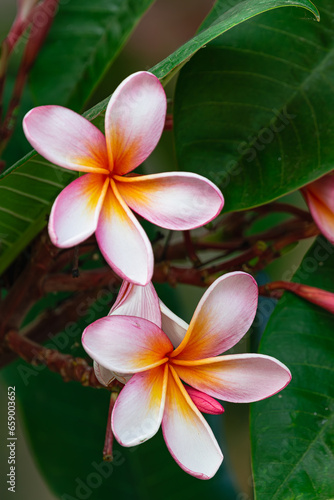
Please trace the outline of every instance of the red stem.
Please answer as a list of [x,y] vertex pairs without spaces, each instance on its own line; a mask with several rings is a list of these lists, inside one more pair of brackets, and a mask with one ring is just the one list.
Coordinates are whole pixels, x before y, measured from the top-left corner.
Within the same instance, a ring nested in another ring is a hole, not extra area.
[[173,129],[173,115],[171,114],[167,114],[165,120],[164,131],[171,130]]
[[93,368],[87,364],[85,360],[81,358],[75,358],[67,354],[62,354],[56,350],[46,348],[22,336],[16,330],[10,330],[5,337],[5,346],[28,362],[34,365],[46,365],[51,371],[59,373],[62,377],[64,381],[79,381],[83,386],[98,387],[103,387],[97,379],[94,372]]
[[103,460],[111,462],[113,459],[113,438],[114,438],[111,425],[111,417],[113,408],[117,398],[118,394],[117,392],[111,392],[110,397],[110,402],[109,407],[107,424],[103,452]]

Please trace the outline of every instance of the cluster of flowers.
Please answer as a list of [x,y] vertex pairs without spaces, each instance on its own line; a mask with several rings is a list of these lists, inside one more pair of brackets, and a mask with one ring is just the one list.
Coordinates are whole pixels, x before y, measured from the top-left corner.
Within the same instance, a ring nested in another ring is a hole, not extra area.
[[203,177],[195,174],[176,172],[143,176],[130,173],[146,159],[158,143],[164,127],[166,111],[166,96],[158,79],[149,72],[139,72],[130,76],[116,89],[107,107],[105,118],[105,137],[92,123],[70,110],[57,106],[38,107],[29,112],[24,119],[24,131],[32,146],[49,161],[68,169],[84,173],[62,191],[53,205],[49,223],[49,234],[54,245],[64,248],[79,244],[95,232],[99,247],[107,263],[124,280],[117,299],[108,317],[100,319],[87,327],[83,334],[83,346],[94,361],[95,373],[102,384],[108,386],[115,377],[125,384],[118,397],[112,413],[112,431],[122,446],[135,446],[155,435],[161,425],[167,447],[181,468],[195,477],[208,480],[215,474],[224,458],[211,430],[201,413],[220,414],[224,409],[214,398],[234,402],[254,402],[275,394],[289,383],[291,375],[287,367],[274,358],[259,354],[219,355],[235,345],[249,329],[256,313],[258,292],[256,283],[250,275],[240,272],[226,274],[215,281],[200,300],[189,326],[172,312],[159,300],[151,281],[154,263],[152,247],[143,229],[130,209],[151,222],[164,228],[180,230],[194,229],[207,223],[220,213],[224,200],[219,188]]

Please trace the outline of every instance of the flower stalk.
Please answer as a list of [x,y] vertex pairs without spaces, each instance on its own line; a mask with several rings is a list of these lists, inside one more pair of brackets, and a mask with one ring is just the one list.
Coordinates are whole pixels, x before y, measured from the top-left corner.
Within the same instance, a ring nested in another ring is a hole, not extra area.
[[16,353],[23,359],[34,366],[45,365],[49,370],[60,374],[65,382],[72,381],[76,381],[83,385],[98,388],[102,387],[95,375],[93,368],[88,365],[87,361],[81,358],[73,357],[67,354],[63,354],[56,350],[52,349],[48,349],[24,337],[14,330],[10,330],[5,337],[5,347]]
[[114,438],[111,426],[111,417],[112,413],[118,394],[118,392],[111,392],[110,397],[110,399],[108,415],[106,431],[105,440],[103,451],[103,460],[108,462],[112,462],[113,460],[113,444]]

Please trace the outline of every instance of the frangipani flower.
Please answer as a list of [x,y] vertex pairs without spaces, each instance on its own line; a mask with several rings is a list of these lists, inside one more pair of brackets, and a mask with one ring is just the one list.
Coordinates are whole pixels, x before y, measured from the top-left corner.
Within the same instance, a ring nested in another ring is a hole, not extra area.
[[68,109],[58,106],[44,106],[33,109],[24,118],[23,126],[27,139],[38,152],[50,161],[65,168],[82,172],[86,174],[75,180],[62,191],[54,203],[50,216],[49,229],[50,238],[56,246],[66,248],[80,243],[95,232],[100,249],[108,264],[123,278],[134,283],[145,285],[150,281],[153,271],[153,252],[148,238],[130,208],[152,223],[168,229],[187,230],[202,226],[217,216],[223,206],[223,196],[217,187],[205,178],[195,174],[175,172],[142,176],[129,174],[149,156],[158,142],[164,127],[166,110],[166,97],[160,82],[152,73],[139,72],[130,76],[120,84],[110,99],[105,116],[105,137],[96,127],[83,117]]
[[[183,338],[188,326],[183,320],[179,318],[160,301],[153,285],[151,282],[144,286],[139,286],[123,281],[116,300],[108,315],[134,316],[149,320],[169,334],[169,337],[177,346]],[[215,414],[223,413],[224,409],[216,400],[190,387],[185,387],[188,393],[201,412]],[[115,378],[124,384],[130,380],[132,374],[114,372],[94,361],[94,371],[100,383],[108,387]]]
[[[122,446],[135,446],[155,435],[161,424],[165,441],[170,452],[181,468],[190,474],[202,479],[209,479],[215,474],[223,459],[223,455],[211,430],[192,398],[192,391],[199,391],[211,402],[216,398],[233,402],[253,402],[271,396],[285,387],[292,377],[287,367],[274,358],[259,354],[218,355],[234,346],[248,330],[255,316],[258,292],[256,283],[250,275],[240,272],[223,275],[205,293],[199,303],[188,328],[186,324],[162,306],[165,316],[161,329],[154,323],[139,317],[113,315],[99,320],[87,327],[83,334],[83,345],[87,353],[99,364],[109,370],[133,375],[117,397],[112,416],[112,428],[116,438]],[[190,386],[188,391],[184,383]]]
[[334,171],[305,186],[301,191],[307,203],[314,221],[324,236],[334,245]]

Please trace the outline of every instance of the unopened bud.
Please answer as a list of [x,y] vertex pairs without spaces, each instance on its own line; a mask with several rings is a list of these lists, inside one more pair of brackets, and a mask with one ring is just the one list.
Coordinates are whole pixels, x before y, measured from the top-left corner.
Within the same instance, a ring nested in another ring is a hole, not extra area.
[[185,388],[192,400],[196,406],[202,413],[213,414],[220,414],[224,412],[224,409],[220,403],[218,403],[215,399],[210,396],[191,387],[186,386]]
[[308,206],[314,221],[323,235],[334,245],[334,172],[330,172],[330,173],[311,183],[304,187],[301,191]]
[[279,281],[275,282],[272,282],[262,286],[258,289],[261,295],[270,296],[275,296],[278,294],[276,292],[280,290],[287,290],[301,297],[306,300],[323,308],[332,313],[334,313],[334,293],[329,292],[322,289],[310,286],[303,284],[285,281]]
[[301,284],[291,283],[292,287],[290,289],[292,292],[308,301],[321,307],[334,314],[334,293],[329,292],[322,289]]

